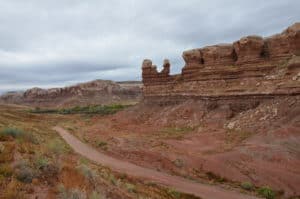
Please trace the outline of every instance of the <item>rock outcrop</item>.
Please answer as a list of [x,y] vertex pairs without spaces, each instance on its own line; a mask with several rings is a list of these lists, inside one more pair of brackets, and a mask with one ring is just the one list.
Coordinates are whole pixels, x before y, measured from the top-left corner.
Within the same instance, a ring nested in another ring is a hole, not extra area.
[[245,99],[244,103],[249,105],[249,100],[255,104],[259,99],[273,98],[277,96],[296,95],[300,95],[300,23],[296,23],[279,34],[266,38],[258,36],[250,36],[244,37],[232,44],[223,44],[185,51],[182,55],[185,63],[181,74],[170,75],[170,64],[167,59],[164,63],[163,70],[158,72],[155,65],[152,65],[151,60],[143,60],[142,68],[144,102],[151,102],[156,101],[165,102],[176,102],[187,99],[195,98],[205,100],[226,100],[235,103],[234,99]]
[[76,106],[80,106],[96,104],[105,104],[118,103],[139,101],[142,92],[141,89],[141,84],[137,82],[121,82],[117,83],[112,81],[102,80],[97,80],[89,82],[76,85],[62,88],[53,88],[49,89],[33,88],[28,90],[24,92],[12,92],[5,94],[0,97],[0,102],[33,106],[40,107],[57,107]]

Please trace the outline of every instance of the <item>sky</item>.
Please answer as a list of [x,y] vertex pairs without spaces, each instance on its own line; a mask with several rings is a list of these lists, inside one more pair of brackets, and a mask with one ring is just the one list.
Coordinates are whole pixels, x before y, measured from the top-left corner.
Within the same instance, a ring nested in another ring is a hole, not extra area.
[[108,79],[116,81],[141,80],[141,64],[144,58],[150,59],[160,68],[165,58],[169,59],[171,63],[171,73],[179,73],[184,65],[181,55],[184,50],[222,43],[230,43],[246,35],[256,35],[267,36],[281,32],[286,28],[296,22],[300,22],[300,0],[272,0],[268,1],[254,0],[132,0],[0,0],[0,92],[26,89],[33,87],[46,88],[64,86],[96,79]]

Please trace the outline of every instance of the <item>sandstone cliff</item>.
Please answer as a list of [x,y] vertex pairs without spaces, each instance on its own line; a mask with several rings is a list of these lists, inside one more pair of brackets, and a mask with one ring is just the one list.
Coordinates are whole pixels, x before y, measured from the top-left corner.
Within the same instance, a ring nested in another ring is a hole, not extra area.
[[205,48],[194,49],[183,52],[183,57],[185,64],[181,74],[174,75],[170,75],[170,64],[168,60],[164,61],[163,69],[160,73],[149,59],[143,61],[142,68],[144,102],[151,102],[157,101],[165,103],[176,102],[189,98],[195,98],[204,100],[208,99],[213,100],[231,100],[235,98],[246,99],[245,105],[256,104],[259,98],[272,98],[275,96],[300,95],[300,23],[296,23],[281,33],[267,38],[263,38],[259,36],[250,36],[244,37],[232,44],[225,44],[203,47]]
[[136,82],[121,82],[117,83],[112,81],[100,80],[96,80],[90,82],[78,84],[77,85],[61,88],[53,88],[49,89],[33,88],[28,90],[24,92],[12,92],[5,94],[0,97],[0,102],[5,103],[17,104],[33,106],[40,107],[56,107],[77,106],[81,106],[95,104],[125,103],[135,102],[139,100],[141,96],[141,87],[140,83]]

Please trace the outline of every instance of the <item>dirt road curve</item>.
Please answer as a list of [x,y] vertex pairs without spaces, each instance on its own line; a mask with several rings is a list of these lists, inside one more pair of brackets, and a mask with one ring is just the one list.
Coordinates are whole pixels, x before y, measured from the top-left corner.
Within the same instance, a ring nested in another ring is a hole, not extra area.
[[198,183],[190,181],[181,177],[169,175],[158,171],[146,168],[127,162],[113,158],[102,153],[85,144],[62,128],[60,127],[55,127],[54,130],[58,132],[61,136],[73,149],[77,153],[96,163],[109,167],[114,170],[128,175],[146,179],[175,189],[180,192],[189,193],[204,199],[253,199],[257,197],[245,195],[234,191],[222,189],[218,187]]

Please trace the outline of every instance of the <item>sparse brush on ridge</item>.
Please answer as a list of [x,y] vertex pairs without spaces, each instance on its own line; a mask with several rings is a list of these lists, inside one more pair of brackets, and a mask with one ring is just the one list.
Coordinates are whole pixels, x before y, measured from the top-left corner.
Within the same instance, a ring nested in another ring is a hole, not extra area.
[[28,111],[31,113],[38,113],[43,114],[41,113],[50,114],[95,114],[106,115],[113,114],[126,108],[132,106],[130,105],[124,105],[118,104],[114,104],[112,105],[96,105],[80,107],[78,106],[72,108],[52,109],[44,109],[38,108],[31,110]]

